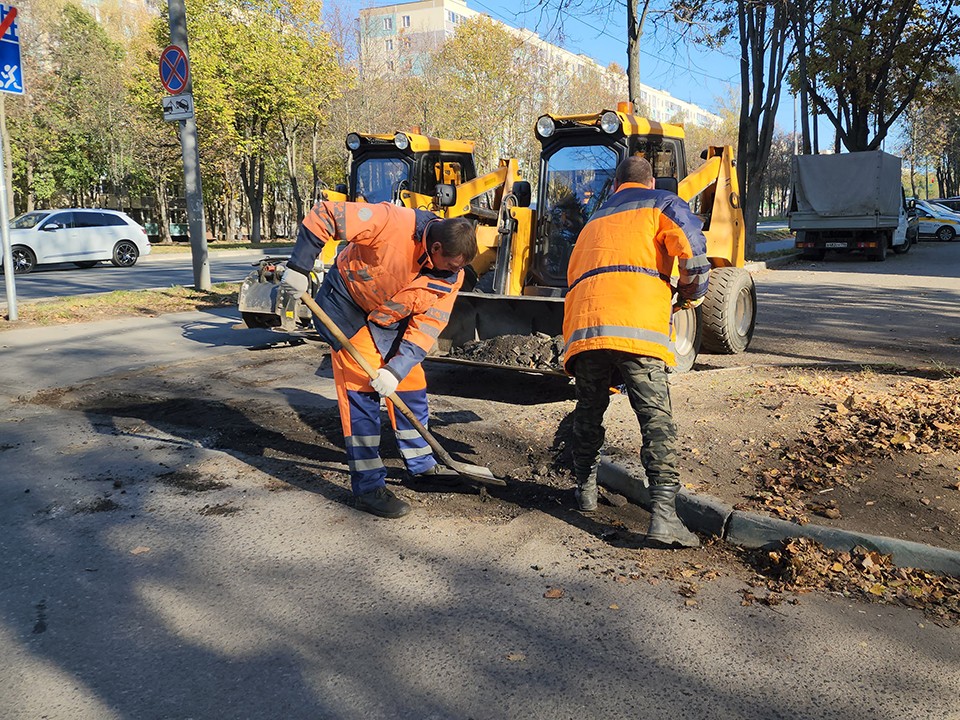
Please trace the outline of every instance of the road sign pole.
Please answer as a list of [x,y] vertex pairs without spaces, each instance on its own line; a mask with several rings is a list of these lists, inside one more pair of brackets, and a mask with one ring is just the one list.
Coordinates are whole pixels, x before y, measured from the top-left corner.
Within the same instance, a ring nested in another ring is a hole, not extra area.
[[[6,183],[4,179],[0,184],[0,239],[2,237],[4,277],[8,311],[8,320],[12,322],[18,320],[18,313],[11,245],[9,231],[9,215]],[[6,150],[2,135],[0,133],[0,163],[5,163]]]
[[[16,7],[0,5],[0,55],[3,59],[4,72],[0,74],[0,90],[4,93],[24,94],[22,75]],[[6,157],[8,150],[5,146],[4,133],[0,132],[0,172],[2,176],[0,183],[0,243],[2,254],[8,321],[18,321],[18,312],[11,243],[9,231],[10,214],[6,170]],[[5,108],[0,107],[0,113],[4,112]]]
[[[196,122],[194,116],[179,121],[182,156],[184,168],[185,196],[192,253],[195,288],[199,290],[209,290],[211,286],[208,251],[205,227]],[[170,37],[171,43],[180,47],[189,58],[184,0],[168,0]],[[188,74],[184,92],[192,94],[192,82]]]

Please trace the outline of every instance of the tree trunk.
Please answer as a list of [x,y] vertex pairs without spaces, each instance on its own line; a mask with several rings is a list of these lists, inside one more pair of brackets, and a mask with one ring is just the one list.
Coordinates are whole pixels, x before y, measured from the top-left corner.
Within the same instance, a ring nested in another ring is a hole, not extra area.
[[34,166],[33,161],[28,152],[25,163],[25,175],[24,179],[25,185],[24,193],[25,199],[25,211],[30,212],[34,210],[36,206],[36,196],[33,188]]
[[756,226],[775,125],[775,120],[786,70],[785,61],[785,45],[790,23],[783,4],[768,6],[737,0],[741,55],[741,101],[740,128],[737,158],[746,233],[746,253],[754,253],[756,241]]
[[642,27],[649,0],[645,0],[643,9],[638,16],[639,0],[628,0],[627,5],[627,68],[629,100],[637,107],[640,101],[640,41],[643,31]]
[[173,240],[170,231],[170,223],[169,200],[165,181],[161,180],[157,183],[155,194],[156,195],[159,229],[159,236],[163,244],[172,244]]
[[285,143],[286,151],[287,170],[295,207],[297,222],[299,223],[304,218],[304,205],[299,186],[297,171],[297,159],[298,155],[297,138],[298,133],[296,125],[288,129],[285,124],[281,123],[281,128]]

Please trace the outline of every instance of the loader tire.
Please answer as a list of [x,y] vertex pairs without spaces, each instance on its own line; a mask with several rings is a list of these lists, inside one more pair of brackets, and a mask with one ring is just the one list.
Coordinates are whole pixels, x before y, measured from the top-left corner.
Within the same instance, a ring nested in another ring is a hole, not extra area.
[[673,322],[676,329],[675,346],[675,352],[676,366],[672,368],[672,372],[681,373],[690,371],[693,367],[700,349],[703,325],[700,307],[676,311],[673,317]]
[[756,321],[756,288],[751,276],[745,268],[726,267],[712,269],[710,273],[708,292],[701,306],[703,331],[702,336],[702,346],[705,351],[721,354],[736,354],[745,351],[751,341]]

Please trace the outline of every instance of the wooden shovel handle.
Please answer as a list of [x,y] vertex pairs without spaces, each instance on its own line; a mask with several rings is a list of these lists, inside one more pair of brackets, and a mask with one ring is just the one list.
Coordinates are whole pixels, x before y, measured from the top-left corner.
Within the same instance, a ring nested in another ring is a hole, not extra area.
[[[306,291],[300,297],[301,301],[308,307],[337,341],[343,347],[368,375],[372,379],[377,378],[378,370],[373,368],[334,322]],[[398,395],[394,392],[387,397],[397,407],[429,445],[439,460],[448,467],[456,469],[461,465],[451,457]]]

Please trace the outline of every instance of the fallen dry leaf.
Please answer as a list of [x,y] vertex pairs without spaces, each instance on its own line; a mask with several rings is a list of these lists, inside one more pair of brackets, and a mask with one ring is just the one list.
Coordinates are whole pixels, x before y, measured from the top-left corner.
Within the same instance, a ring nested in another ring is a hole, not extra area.
[[150,548],[145,546],[138,546],[131,550],[131,554],[138,555],[150,552]]
[[543,597],[549,599],[558,599],[563,597],[564,593],[563,589],[559,588],[550,588],[544,593]]

